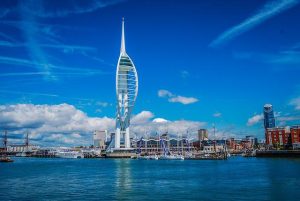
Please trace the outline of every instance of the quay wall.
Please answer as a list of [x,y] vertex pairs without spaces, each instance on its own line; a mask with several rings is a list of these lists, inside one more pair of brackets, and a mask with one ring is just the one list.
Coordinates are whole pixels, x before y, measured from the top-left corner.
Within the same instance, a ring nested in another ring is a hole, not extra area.
[[256,153],[256,157],[300,157],[300,150],[268,150],[264,151],[257,151]]

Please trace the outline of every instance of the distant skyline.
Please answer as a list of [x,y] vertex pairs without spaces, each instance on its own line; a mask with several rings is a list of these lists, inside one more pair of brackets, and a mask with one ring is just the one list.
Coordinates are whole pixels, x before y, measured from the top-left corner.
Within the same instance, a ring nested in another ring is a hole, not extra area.
[[76,1],[68,0],[59,2],[47,0],[35,1],[1,1],[0,13],[0,130],[8,129],[13,142],[22,142],[26,131],[30,131],[33,144],[58,145],[69,145],[92,144],[92,130],[114,130],[116,109],[115,73],[120,49],[122,16],[126,23],[126,50],[133,60],[139,74],[139,92],[133,112],[132,127],[133,135],[168,131],[170,134],[184,133],[194,137],[197,128],[207,128],[210,132],[215,124],[217,137],[234,137],[241,138],[247,135],[254,135],[261,139],[264,139],[263,120],[263,107],[267,102],[273,105],[277,126],[300,124],[300,85],[299,81],[300,65],[300,11],[300,0],[240,1],[236,0],[224,1],[213,0],[208,2],[187,0],[164,1],[154,0]]

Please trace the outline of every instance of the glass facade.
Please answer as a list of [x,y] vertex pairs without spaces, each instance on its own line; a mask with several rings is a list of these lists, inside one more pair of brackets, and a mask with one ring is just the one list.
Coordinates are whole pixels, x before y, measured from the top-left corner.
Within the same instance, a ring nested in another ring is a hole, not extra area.
[[263,110],[264,118],[264,127],[265,129],[270,128],[274,128],[275,126],[275,120],[273,108],[271,104],[267,104],[265,105],[264,106],[264,112]]

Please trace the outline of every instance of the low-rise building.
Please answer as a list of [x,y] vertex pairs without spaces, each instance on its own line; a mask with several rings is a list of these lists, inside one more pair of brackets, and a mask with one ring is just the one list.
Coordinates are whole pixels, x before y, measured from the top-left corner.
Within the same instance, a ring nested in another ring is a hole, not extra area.
[[38,150],[40,147],[37,145],[10,145],[8,146],[7,147],[7,151],[10,152],[16,153],[25,152],[29,151],[30,152]]
[[223,152],[224,152],[224,145],[207,145],[203,147],[203,151],[206,153],[213,153],[218,152],[216,153]]
[[297,143],[293,143],[292,146],[294,150],[299,150],[300,148],[300,143],[299,142]]
[[206,129],[199,129],[198,132],[198,140],[201,141],[209,139],[208,138],[208,130]]
[[277,127],[275,128],[267,128],[266,131],[266,144],[269,145],[277,146],[280,145],[286,145],[288,144],[290,132],[288,127]]
[[99,148],[103,150],[107,147],[104,146],[107,144],[105,144],[107,140],[107,130],[103,131],[95,131],[93,135],[94,147],[95,147]]
[[295,125],[297,126],[286,127],[282,127],[270,128],[266,129],[265,138],[266,136],[266,144],[272,146],[291,146],[296,143],[299,143],[300,141],[300,125]]
[[290,127],[291,141],[294,145],[294,143],[299,143],[300,141],[300,125],[298,125]]

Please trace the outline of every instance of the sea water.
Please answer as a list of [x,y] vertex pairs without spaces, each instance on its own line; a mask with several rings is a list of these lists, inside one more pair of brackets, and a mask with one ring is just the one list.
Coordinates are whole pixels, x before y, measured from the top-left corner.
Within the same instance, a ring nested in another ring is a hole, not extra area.
[[122,159],[80,159],[40,158],[14,158],[14,163],[0,163],[0,201],[13,200],[107,200],[223,200],[279,200],[300,200],[300,159],[276,158],[254,158],[232,157],[227,160],[186,160],[182,161],[172,160],[144,160]]

